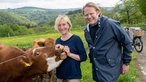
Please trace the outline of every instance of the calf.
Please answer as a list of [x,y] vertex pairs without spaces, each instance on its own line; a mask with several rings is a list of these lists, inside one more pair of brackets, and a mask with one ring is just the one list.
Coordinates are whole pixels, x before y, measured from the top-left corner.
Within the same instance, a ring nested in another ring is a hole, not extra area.
[[[39,38],[41,39],[34,40],[33,43],[32,47],[34,50],[39,48],[42,47],[46,47],[52,49],[52,47],[50,46],[55,45],[55,40],[51,38],[43,39],[45,38]],[[52,66],[60,64],[62,61],[58,62],[58,64],[56,63],[55,65],[54,58],[48,58],[48,62],[50,62],[51,63],[50,68],[50,70],[47,70],[51,72],[48,72],[49,78],[48,77],[49,81],[50,82],[55,82],[55,78],[56,80],[55,75],[56,70],[55,72],[55,70],[56,66],[55,68]],[[63,49],[64,46],[63,46],[59,44],[57,44],[55,48],[56,52],[57,50],[56,55],[59,55],[56,59],[56,61],[61,60],[59,59],[64,59],[67,57],[63,55],[62,54],[61,56],[60,53],[65,54],[67,54],[62,50],[60,50],[60,48]],[[43,77],[44,79],[43,75],[39,76],[41,77],[41,81],[43,82]],[[41,51],[43,51],[42,49]]]
[[[66,58],[66,53],[62,52],[62,47],[58,47],[61,45],[54,47],[56,45],[54,45],[47,47],[42,47],[35,49],[30,50],[30,52],[28,53],[25,52],[19,49],[20,48],[5,46],[7,45],[0,44],[0,82],[32,82],[32,78],[42,74],[46,73],[55,68],[60,64],[62,60]],[[53,67],[51,66],[52,60],[54,61],[56,65]],[[49,48],[52,47],[51,49]],[[61,50],[61,54],[60,52]]]

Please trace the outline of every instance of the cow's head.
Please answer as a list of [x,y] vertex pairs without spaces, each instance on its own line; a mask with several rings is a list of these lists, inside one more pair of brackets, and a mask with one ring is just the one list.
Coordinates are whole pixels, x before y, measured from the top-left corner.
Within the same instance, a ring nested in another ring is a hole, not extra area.
[[[52,47],[50,46],[48,47],[46,46],[46,47],[39,47],[32,50],[32,55],[36,56],[43,55],[46,56],[47,58],[55,57],[55,59],[57,61],[66,59],[67,56],[67,53],[64,51],[64,46],[60,45],[61,44],[53,45]],[[51,47],[51,48],[50,48]]]
[[42,47],[46,44],[44,44],[45,40],[44,38],[39,38],[41,39],[34,40],[32,44],[32,48],[35,48]]
[[[55,40],[51,38],[49,38],[44,40],[42,39],[35,40],[35,44],[36,43],[35,45],[34,43],[35,47],[33,46],[32,50],[31,51],[31,57],[33,61],[37,61],[39,62],[40,60],[43,61],[45,60],[46,61],[48,66],[47,71],[52,71],[50,70],[54,69],[59,66],[61,62],[65,59],[66,59],[67,55],[65,51],[64,50],[64,46],[60,45],[61,44],[55,45]],[[38,47],[36,47],[37,44]]]
[[32,50],[32,54],[37,55],[42,54],[48,56],[46,57],[51,57],[55,55],[56,57],[57,55],[57,59],[55,60],[61,59],[62,60],[66,58],[67,57],[65,51],[64,50],[64,46],[63,46],[60,44],[55,45],[55,39],[51,38],[48,38],[46,39],[41,38],[36,40],[33,42]]
[[43,39],[45,38],[39,38],[41,39],[34,40],[33,43],[32,48],[44,47],[48,47],[52,48],[55,44],[55,39],[51,38]]

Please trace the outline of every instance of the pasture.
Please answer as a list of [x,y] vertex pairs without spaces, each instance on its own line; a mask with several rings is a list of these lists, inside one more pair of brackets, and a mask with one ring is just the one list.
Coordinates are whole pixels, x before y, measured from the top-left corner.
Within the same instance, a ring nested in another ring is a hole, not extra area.
[[[45,34],[30,35],[20,36],[10,37],[0,38],[0,43],[3,43],[9,46],[16,46],[20,48],[24,48],[31,47],[33,39],[34,40],[40,38],[48,38],[50,37],[55,39],[61,35],[58,33],[47,33]],[[138,82],[138,74],[137,70],[134,65],[134,64],[136,57],[135,53],[133,51],[132,57],[133,57],[132,61],[130,65],[130,69],[128,73],[124,75],[121,75],[117,82]],[[88,57],[87,61],[86,61],[82,63],[81,62],[82,76],[81,82],[95,82],[92,79],[92,75],[91,62],[90,64],[89,59]],[[87,51],[87,44],[84,37],[83,32],[83,30],[75,30],[77,31],[72,31],[72,33],[80,36],[83,42],[86,49]],[[88,50],[87,53],[88,55]]]

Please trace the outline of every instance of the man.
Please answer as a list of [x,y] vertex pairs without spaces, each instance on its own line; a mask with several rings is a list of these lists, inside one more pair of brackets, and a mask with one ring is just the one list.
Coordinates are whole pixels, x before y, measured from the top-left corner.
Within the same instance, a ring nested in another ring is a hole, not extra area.
[[108,18],[109,17],[103,16],[101,14],[100,8],[94,3],[90,2],[83,7],[83,14],[85,18],[88,23],[84,31],[86,40],[90,49],[89,55],[91,63],[92,63],[93,77],[93,79],[97,82],[116,82],[116,81],[121,73],[123,74],[127,73],[129,68],[129,64],[131,60],[132,46],[132,41],[124,29],[120,26],[119,22]]

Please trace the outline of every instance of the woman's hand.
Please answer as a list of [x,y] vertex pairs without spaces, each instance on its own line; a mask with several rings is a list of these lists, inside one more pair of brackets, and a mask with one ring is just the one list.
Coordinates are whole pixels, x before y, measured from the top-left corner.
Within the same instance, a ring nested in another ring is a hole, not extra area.
[[78,54],[75,54],[70,52],[70,48],[68,46],[64,46],[64,51],[67,52],[67,56],[78,61],[80,61],[80,58]]
[[68,57],[70,54],[70,48],[68,46],[64,46],[64,51],[67,52]]

